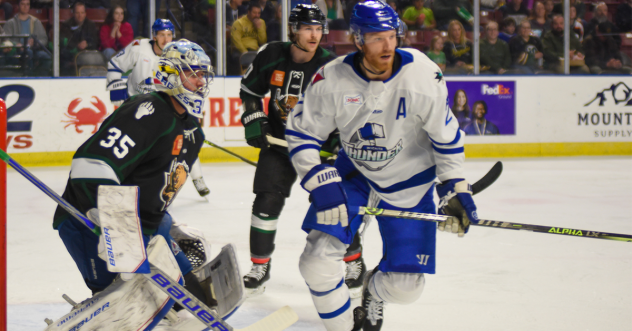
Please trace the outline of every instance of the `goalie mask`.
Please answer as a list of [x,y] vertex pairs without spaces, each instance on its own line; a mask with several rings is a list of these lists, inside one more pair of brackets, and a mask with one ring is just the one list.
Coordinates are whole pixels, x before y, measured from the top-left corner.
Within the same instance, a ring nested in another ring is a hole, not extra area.
[[[158,69],[155,74],[154,80],[154,84],[157,90],[165,93],[175,98],[180,105],[190,114],[198,118],[203,118],[202,110],[206,97],[209,92],[209,85],[212,83],[214,75],[210,59],[204,52],[200,46],[185,39],[167,44],[164,49],[158,63]],[[194,83],[200,81],[204,82],[201,86]]]

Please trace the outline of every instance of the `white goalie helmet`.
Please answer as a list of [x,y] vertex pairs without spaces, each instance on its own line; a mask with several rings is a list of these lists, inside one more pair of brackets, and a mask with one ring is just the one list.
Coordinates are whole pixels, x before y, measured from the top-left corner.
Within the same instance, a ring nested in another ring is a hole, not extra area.
[[[214,74],[210,59],[199,45],[185,39],[169,43],[165,47],[158,63],[158,69],[155,73],[154,84],[157,90],[164,92],[176,99],[181,106],[185,108],[188,113],[198,118],[203,118],[202,110],[205,100],[209,92],[209,87],[213,80]],[[195,77],[203,81],[203,85],[199,86],[190,81],[190,78]],[[186,88],[185,83],[190,87]]]

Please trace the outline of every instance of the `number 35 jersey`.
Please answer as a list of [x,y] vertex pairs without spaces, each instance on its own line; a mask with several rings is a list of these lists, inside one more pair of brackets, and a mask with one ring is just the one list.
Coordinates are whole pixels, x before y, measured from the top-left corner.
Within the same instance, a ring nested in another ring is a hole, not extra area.
[[[70,175],[63,197],[80,211],[84,213],[88,210],[96,207],[98,185],[134,185],[139,187],[139,206],[141,222],[144,231],[157,229],[167,208],[172,202],[185,182],[191,166],[198,157],[199,152],[205,138],[197,119],[187,114],[181,115],[177,114],[168,95],[157,92],[131,97],[104,121],[98,132],[81,145],[73,157]],[[63,209],[57,208],[53,224],[55,228],[68,217]]]
[[464,161],[463,140],[458,124],[447,105],[447,87],[441,71],[427,56],[414,49],[397,49],[391,77],[384,81],[369,81],[359,71],[360,56],[356,53],[332,61],[317,72],[302,98],[288,117],[286,135],[292,162],[301,178],[314,166],[320,163],[318,147],[336,127],[340,132],[342,146],[337,163],[341,176],[345,176],[342,160],[346,160],[367,179],[371,187],[383,200],[395,206],[407,208],[415,206],[432,186],[436,176],[441,181],[454,178],[462,178],[462,165]]

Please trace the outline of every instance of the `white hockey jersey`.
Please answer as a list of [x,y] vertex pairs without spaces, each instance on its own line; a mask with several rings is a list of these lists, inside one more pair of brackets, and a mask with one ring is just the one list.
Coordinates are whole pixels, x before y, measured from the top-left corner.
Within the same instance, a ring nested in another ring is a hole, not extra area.
[[106,83],[106,87],[112,82],[120,79],[125,72],[132,70],[127,81],[127,86],[128,96],[147,93],[155,90],[152,82],[153,76],[153,72],[157,70],[156,66],[158,62],[159,56],[154,53],[152,40],[148,39],[139,39],[134,41],[110,60],[108,64],[108,70]]
[[401,56],[401,65],[387,81],[369,81],[356,71],[353,64],[354,53],[334,60],[319,70],[287,120],[286,136],[292,162],[299,175],[303,178],[313,166],[320,164],[319,148],[336,127],[340,132],[342,151],[368,180],[372,188],[383,200],[398,207],[409,208],[417,204],[432,185],[437,176],[441,181],[454,178],[463,178],[462,165],[464,161],[463,138],[456,119],[452,114],[447,102],[448,91],[439,67],[422,53],[414,49],[397,49],[397,53]]

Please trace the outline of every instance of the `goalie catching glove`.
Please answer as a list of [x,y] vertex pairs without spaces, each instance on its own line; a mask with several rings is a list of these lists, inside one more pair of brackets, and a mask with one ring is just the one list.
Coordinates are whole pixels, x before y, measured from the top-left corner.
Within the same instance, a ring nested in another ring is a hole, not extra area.
[[439,206],[439,214],[453,217],[444,222],[440,222],[438,226],[440,231],[446,231],[456,233],[461,237],[468,232],[470,224],[478,224],[479,219],[477,215],[476,206],[472,198],[472,189],[470,184],[464,179],[450,179],[436,186],[436,189],[440,199]]
[[245,128],[245,136],[248,145],[265,150],[269,148],[269,144],[266,137],[272,131],[266,114],[260,110],[262,108],[261,104],[261,100],[256,100],[248,99],[244,101],[244,107],[245,111],[241,118],[242,123]]
[[341,178],[336,168],[325,164],[321,164],[313,167],[301,181],[301,185],[306,191],[310,192],[310,196],[313,204],[317,211],[317,224],[336,225],[340,222],[341,226],[345,227],[348,226],[347,197],[341,182]]

